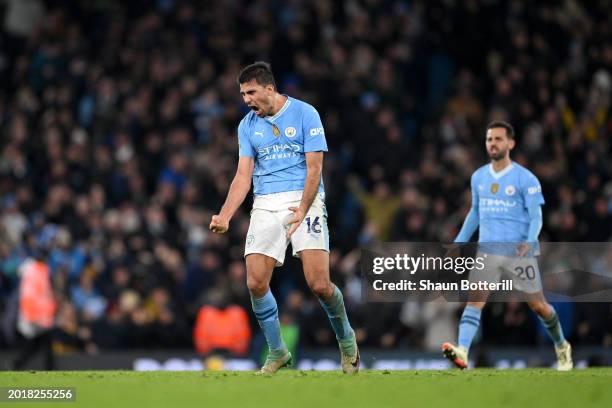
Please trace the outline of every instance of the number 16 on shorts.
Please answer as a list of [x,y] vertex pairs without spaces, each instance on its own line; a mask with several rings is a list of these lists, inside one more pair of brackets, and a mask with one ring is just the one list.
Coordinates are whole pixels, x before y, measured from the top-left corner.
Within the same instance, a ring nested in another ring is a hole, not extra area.
[[313,221],[311,216],[305,217],[305,221],[307,225],[307,233],[321,233],[321,225],[319,221],[320,217],[318,216],[314,217]]

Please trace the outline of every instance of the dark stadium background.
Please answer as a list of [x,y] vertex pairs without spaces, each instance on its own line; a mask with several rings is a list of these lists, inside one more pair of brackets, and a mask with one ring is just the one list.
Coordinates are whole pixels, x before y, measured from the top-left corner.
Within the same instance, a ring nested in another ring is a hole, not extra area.
[[[280,91],[314,104],[322,116],[329,148],[324,167],[332,251],[330,255],[333,280],[344,290],[348,311],[362,347],[374,355],[398,357],[438,350],[441,341],[455,338],[461,304],[361,303],[357,262],[359,246],[378,241],[449,242],[455,235],[469,207],[469,176],[485,162],[484,129],[488,121],[501,118],[514,124],[519,141],[512,158],[531,169],[541,180],[545,199],[543,241],[608,241],[612,236],[612,189],[611,170],[612,10],[608,1],[441,1],[327,0],[186,2],[177,0],[83,1],[4,0],[0,5],[0,308],[2,323],[0,354],[8,361],[22,340],[14,328],[18,265],[31,250],[46,250],[59,303],[53,347],[61,368],[64,357],[87,356],[77,368],[94,368],[110,355],[194,355],[193,329],[198,311],[205,305],[220,309],[234,303],[246,311],[253,331],[246,357],[258,360],[263,340],[251,313],[242,255],[250,198],[231,223],[231,231],[222,237],[208,232],[208,222],[224,200],[237,163],[236,126],[246,112],[235,81],[241,66],[257,60],[271,61]],[[288,257],[287,265],[276,273],[273,283],[284,325],[299,342],[299,349],[325,352],[337,360],[335,339],[322,310],[306,286],[299,264]],[[539,350],[542,345],[552,358],[550,342],[525,304],[499,303],[486,308],[478,349]],[[594,357],[612,345],[612,309],[609,303],[565,303],[555,305],[575,350],[591,350]]]

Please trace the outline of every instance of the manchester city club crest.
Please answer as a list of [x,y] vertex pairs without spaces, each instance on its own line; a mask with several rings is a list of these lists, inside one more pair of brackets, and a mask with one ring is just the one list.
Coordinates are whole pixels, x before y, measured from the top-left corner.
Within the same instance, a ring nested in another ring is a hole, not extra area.
[[491,186],[491,191],[494,195],[495,194],[498,192],[499,188],[500,187],[498,183],[492,183]]
[[246,242],[246,246],[248,247],[252,245],[255,239],[253,234],[249,234],[247,237]]
[[285,135],[290,138],[294,137],[296,134],[296,129],[293,127],[289,127],[285,129]]

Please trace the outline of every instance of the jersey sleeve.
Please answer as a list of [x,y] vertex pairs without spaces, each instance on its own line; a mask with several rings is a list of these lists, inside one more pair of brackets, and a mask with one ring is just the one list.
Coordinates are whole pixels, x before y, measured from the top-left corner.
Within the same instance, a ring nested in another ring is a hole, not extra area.
[[244,156],[249,157],[256,157],[256,152],[250,141],[249,134],[249,127],[245,123],[244,118],[240,123],[238,127],[238,133],[239,155],[240,157]]
[[465,243],[469,242],[472,236],[476,230],[479,226],[479,202],[477,184],[476,177],[476,173],[474,173],[471,178],[471,183],[470,181],[472,200],[471,207],[457,236],[454,241],[456,243]]
[[478,185],[477,174],[476,172],[472,174],[470,183],[471,189],[471,197],[472,201],[471,204],[471,208],[478,212],[479,206]]
[[328,151],[324,129],[318,112],[313,107],[308,107],[305,112],[303,118],[304,149],[304,152]]
[[524,198],[525,204],[525,208],[528,208],[539,205],[543,205],[545,202],[542,192],[542,189],[539,181],[536,176],[531,173],[527,173],[523,178],[522,186],[522,193]]

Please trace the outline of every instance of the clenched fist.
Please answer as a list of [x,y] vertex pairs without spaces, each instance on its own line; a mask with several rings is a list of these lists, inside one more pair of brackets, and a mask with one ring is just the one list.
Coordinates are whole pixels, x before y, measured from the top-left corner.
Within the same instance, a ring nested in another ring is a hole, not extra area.
[[209,228],[212,231],[216,233],[225,233],[229,228],[229,220],[223,218],[219,215],[213,215],[212,218]]

